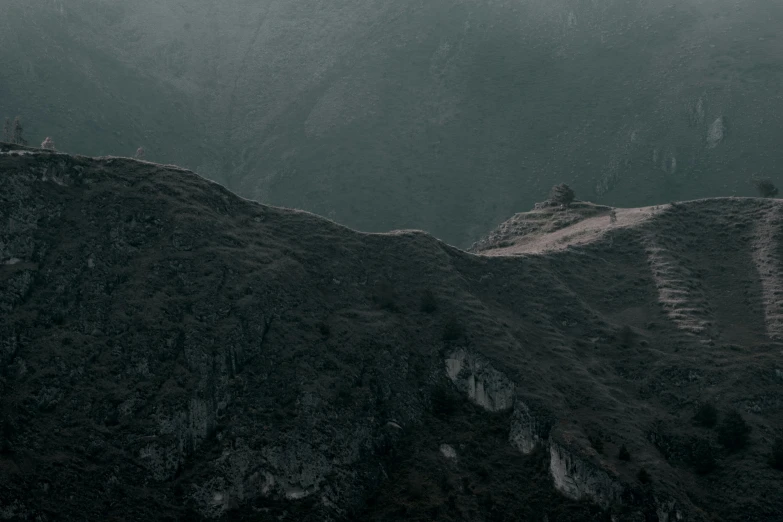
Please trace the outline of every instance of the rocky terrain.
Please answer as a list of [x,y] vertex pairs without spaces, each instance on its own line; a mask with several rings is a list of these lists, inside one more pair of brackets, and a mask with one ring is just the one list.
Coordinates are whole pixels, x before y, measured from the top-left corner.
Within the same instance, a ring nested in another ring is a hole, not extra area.
[[[577,202],[569,209],[549,207],[516,216],[468,254],[419,231],[362,234],[303,211],[267,206],[241,198],[185,169],[116,157],[89,158],[2,145],[0,157],[0,520],[231,520],[654,521],[775,521],[783,514],[783,474],[769,464],[774,441],[782,435],[781,203],[751,198],[709,199],[645,209],[620,209],[611,223],[608,208]],[[704,413],[706,404],[714,408],[715,427]]]
[[554,182],[568,182],[583,199],[626,208],[694,198],[754,194],[750,176],[769,176],[780,186],[781,103],[783,3],[769,0],[597,1],[571,0],[172,0],[2,0],[0,8],[0,117],[22,116],[33,144],[51,135],[60,150],[89,155],[129,155],[143,145],[150,160],[186,166],[248,198],[271,204],[307,209],[362,231],[420,228],[455,245],[466,247],[514,213],[542,200]]

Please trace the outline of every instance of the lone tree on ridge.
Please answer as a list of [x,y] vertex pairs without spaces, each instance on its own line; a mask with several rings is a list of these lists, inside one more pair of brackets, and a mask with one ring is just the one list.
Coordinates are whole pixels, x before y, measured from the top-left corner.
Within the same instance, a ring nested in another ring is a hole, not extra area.
[[753,181],[754,184],[761,197],[768,198],[774,198],[779,193],[778,188],[773,184],[769,178],[755,178]]
[[553,203],[559,205],[563,205],[567,207],[574,201],[575,197],[574,191],[565,183],[561,183],[552,187],[549,196],[549,200]]

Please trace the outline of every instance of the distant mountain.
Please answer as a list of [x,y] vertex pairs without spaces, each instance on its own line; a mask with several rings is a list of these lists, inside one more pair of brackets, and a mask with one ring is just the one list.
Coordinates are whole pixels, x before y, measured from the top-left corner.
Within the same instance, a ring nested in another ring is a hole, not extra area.
[[559,0],[475,1],[281,0],[245,1],[141,0],[121,3],[92,0],[5,0],[0,7],[0,115],[23,115],[36,142],[51,134],[63,150],[93,154],[131,154],[142,144],[151,159],[185,165],[245,196],[264,202],[307,209],[368,232],[420,227],[451,243],[466,247],[520,208],[530,208],[556,182],[569,182],[581,198],[617,206],[639,206],[707,196],[751,195],[750,176],[771,176],[780,183],[783,63],[779,30],[783,23],[783,4],[766,0],[650,2]]
[[569,210],[549,207],[513,217],[474,256],[418,231],[362,234],[306,212],[272,207],[245,200],[187,170],[121,158],[90,158],[3,146],[0,153],[0,516],[4,520],[60,520],[497,521],[775,521],[783,512],[783,474],[770,463],[776,438],[783,436],[783,405],[781,401],[781,201],[746,198],[709,199],[655,208],[618,209],[613,221],[607,208],[576,202]]

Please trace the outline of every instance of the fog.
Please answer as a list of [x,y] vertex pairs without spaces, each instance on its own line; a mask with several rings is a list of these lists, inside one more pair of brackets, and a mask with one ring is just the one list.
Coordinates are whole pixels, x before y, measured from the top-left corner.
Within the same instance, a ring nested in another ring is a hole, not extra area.
[[611,1],[557,0],[332,0],[2,0],[0,8],[0,117],[22,117],[29,142],[37,144],[50,135],[60,151],[97,155],[131,155],[141,145],[150,161],[180,164],[221,183],[242,196],[270,204],[303,208],[365,231],[418,227],[454,244],[466,247],[501,221],[543,199],[553,183],[566,182],[576,190],[577,198],[618,206],[640,206],[709,196],[753,194],[752,176],[766,176],[778,181],[782,161],[783,3],[770,0]]

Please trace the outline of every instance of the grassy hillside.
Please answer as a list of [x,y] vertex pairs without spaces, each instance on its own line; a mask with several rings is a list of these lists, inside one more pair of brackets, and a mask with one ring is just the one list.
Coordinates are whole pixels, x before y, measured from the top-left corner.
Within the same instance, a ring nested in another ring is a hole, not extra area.
[[667,520],[708,521],[775,520],[783,512],[781,474],[770,463],[775,441],[783,435],[780,357],[783,317],[780,311],[781,202],[748,198],[709,199],[652,209],[620,209],[613,224],[604,209],[583,204],[584,218],[570,219],[554,208],[529,216],[538,226],[524,228],[518,215],[501,243],[471,255],[415,230],[373,235],[357,232],[306,212],[267,206],[245,200],[187,170],[127,159],[77,157],[1,146],[0,151],[0,405],[0,512],[5,518],[74,520],[183,519],[440,521],[551,520]]

